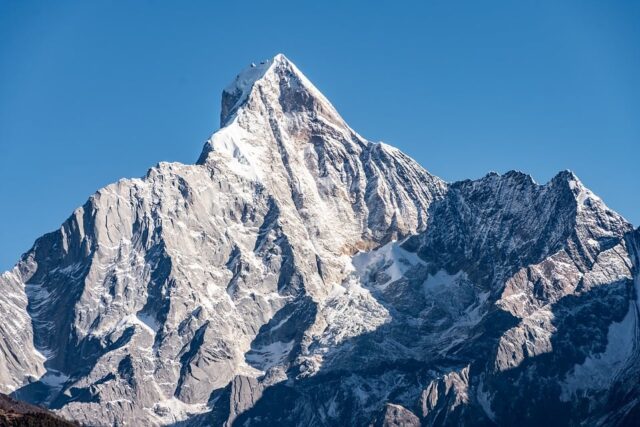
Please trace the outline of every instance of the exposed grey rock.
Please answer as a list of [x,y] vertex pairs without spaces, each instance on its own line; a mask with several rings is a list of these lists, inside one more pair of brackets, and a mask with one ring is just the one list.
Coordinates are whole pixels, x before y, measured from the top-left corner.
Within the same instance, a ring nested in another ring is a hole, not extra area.
[[387,403],[378,418],[373,424],[373,427],[418,427],[421,425],[420,420],[416,415],[402,406],[389,403]]
[[211,417],[213,425],[231,426],[235,420],[239,415],[253,407],[257,401],[261,398],[265,385],[264,383],[255,378],[243,376],[236,376],[225,388],[212,399],[212,406],[215,408]]
[[223,93],[221,127],[207,142],[196,164],[160,163],[140,179],[125,179],[99,190],[56,231],[41,237],[12,270],[0,276],[0,390],[48,406],[65,416],[90,425],[371,425],[465,426],[470,425],[630,425],[640,411],[638,306],[640,233],[587,189],[571,172],[561,172],[545,185],[536,184],[528,175],[517,172],[446,184],[393,147],[367,141],[350,128],[321,93],[282,55],[243,71]]

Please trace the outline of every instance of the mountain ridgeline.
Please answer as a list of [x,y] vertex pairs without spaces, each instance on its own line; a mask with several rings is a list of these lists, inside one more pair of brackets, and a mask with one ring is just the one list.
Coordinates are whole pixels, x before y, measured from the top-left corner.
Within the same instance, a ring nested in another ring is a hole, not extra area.
[[287,57],[280,55],[242,71],[222,93],[221,128],[209,138],[196,164],[160,163],[139,179],[123,179],[96,192],[56,230],[41,237],[13,268],[0,277],[0,392],[54,410],[59,416],[90,426],[132,425],[219,426],[418,426],[632,426],[640,416],[640,337],[638,295],[640,287],[640,233],[587,189],[572,172],[564,171],[542,186],[523,173],[489,174],[479,180],[448,183],[429,173],[405,154],[386,144],[369,142],[349,127],[330,103]]

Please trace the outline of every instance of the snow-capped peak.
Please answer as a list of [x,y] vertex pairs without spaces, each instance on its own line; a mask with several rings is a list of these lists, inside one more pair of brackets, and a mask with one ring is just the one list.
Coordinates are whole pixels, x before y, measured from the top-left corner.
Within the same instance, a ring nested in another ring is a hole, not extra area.
[[[259,64],[253,63],[238,74],[235,78],[223,91],[223,97],[227,95],[237,98],[236,104],[233,105],[236,107],[245,101],[254,85],[258,80],[262,79],[272,66],[274,66],[276,62],[287,61],[283,54],[279,54],[271,59],[262,61]],[[222,127],[224,124],[225,118],[223,114],[221,125]]]
[[[206,143],[198,162],[202,165],[219,156],[228,159],[235,159],[232,163],[237,165],[236,170],[253,179],[259,179],[264,176],[264,172],[273,168],[272,164],[263,161],[277,151],[286,156],[285,146],[291,145],[290,149],[299,154],[297,149],[329,144],[339,151],[345,150],[352,154],[359,153],[370,143],[348,126],[328,100],[298,68],[281,53],[270,59],[252,64],[240,73],[222,92],[221,111],[221,127]],[[212,158],[210,153],[217,153]],[[343,157],[334,160],[340,161]]]
[[283,54],[279,53],[272,58],[264,60],[257,64],[256,63],[252,63],[238,74],[235,78],[223,91],[232,94],[239,90],[248,93],[254,85],[254,83],[264,77],[267,72],[274,66],[285,66],[289,64],[293,65]]
[[[278,202],[283,205],[291,205],[307,219],[313,218],[312,228],[321,227],[323,231],[333,229],[332,222],[339,218],[343,224],[352,224],[352,228],[333,249],[350,253],[361,238],[377,243],[423,229],[427,216],[425,207],[444,192],[445,184],[396,149],[382,143],[372,143],[359,135],[346,124],[331,104],[291,61],[281,54],[269,60],[250,66],[239,74],[222,93],[222,126],[207,142],[198,162],[227,174],[232,173],[270,189],[277,188]],[[396,198],[390,189],[406,188],[406,193]]]
[[221,127],[228,126],[238,115],[239,111],[245,108],[256,109],[259,104],[282,104],[284,111],[293,112],[299,109],[323,114],[332,121],[336,121],[342,125],[344,123],[335,109],[328,100],[300,70],[297,66],[282,54],[278,54],[272,58],[258,63],[253,63],[237,75],[235,79],[224,89],[222,96],[221,121]]

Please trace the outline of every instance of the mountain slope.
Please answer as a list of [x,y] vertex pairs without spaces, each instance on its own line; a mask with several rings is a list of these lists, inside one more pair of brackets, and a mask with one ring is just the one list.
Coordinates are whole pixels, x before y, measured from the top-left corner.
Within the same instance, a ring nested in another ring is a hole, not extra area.
[[210,136],[196,164],[160,163],[140,179],[125,179],[99,190],[56,231],[41,237],[12,270],[0,276],[0,333],[0,390],[59,411],[62,415],[90,425],[245,424],[250,422],[270,425],[413,424],[441,425],[588,424],[616,425],[630,419],[640,396],[634,381],[640,368],[637,347],[638,232],[585,188],[571,172],[562,172],[544,186],[521,173],[491,174],[479,180],[446,184],[392,146],[367,141],[348,126],[329,102],[288,59],[280,55],[244,70],[222,93],[221,129]]
[[386,403],[396,405],[407,419],[417,416],[424,425],[572,425],[587,421],[587,425],[597,425],[614,410],[626,413],[625,406],[636,401],[635,383],[638,355],[637,341],[638,237],[629,224],[609,209],[570,173],[564,171],[542,187],[525,174],[513,172],[500,176],[493,173],[480,180],[450,184],[446,197],[431,204],[427,229],[423,233],[354,257],[355,276],[389,312],[389,321],[370,332],[332,347],[320,371],[313,376],[279,384],[264,392],[260,401],[240,419],[241,423],[257,417],[270,425],[336,424],[349,418],[365,426]]

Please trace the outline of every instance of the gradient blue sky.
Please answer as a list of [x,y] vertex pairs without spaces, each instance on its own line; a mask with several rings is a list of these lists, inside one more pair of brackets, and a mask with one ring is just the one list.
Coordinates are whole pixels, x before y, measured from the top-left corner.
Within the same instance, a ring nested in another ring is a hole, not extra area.
[[157,161],[195,162],[205,139],[218,127],[219,93],[246,64],[284,52],[324,92],[355,130],[371,140],[383,140],[404,150],[430,171],[449,181],[481,177],[489,171],[523,170],[544,183],[560,169],[571,169],[594,191],[635,225],[640,225],[640,1],[499,1],[343,2],[77,1],[0,1],[0,270],[9,268],[40,234],[56,229],[95,190],[122,177],[142,176]]

